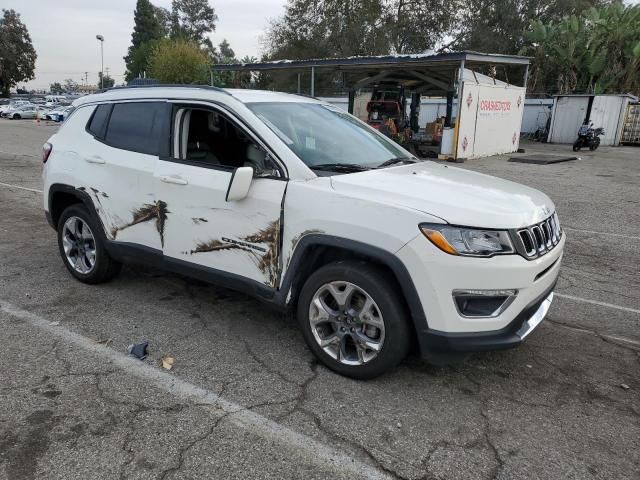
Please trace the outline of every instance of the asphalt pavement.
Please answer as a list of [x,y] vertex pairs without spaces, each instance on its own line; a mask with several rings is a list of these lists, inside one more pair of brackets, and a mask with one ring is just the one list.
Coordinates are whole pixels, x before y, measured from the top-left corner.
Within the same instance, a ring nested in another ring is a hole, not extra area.
[[[55,235],[43,215],[40,147],[57,127],[28,121],[0,121],[0,480],[47,479],[301,478],[508,479],[639,479],[640,463],[640,150],[629,147],[582,152],[578,161],[543,166],[508,162],[506,156],[468,161],[460,166],[514,180],[546,191],[556,203],[568,239],[557,294],[547,319],[519,349],[474,355],[455,367],[437,368],[411,358],[393,372],[372,381],[360,382],[341,377],[319,365],[307,349],[293,320],[242,294],[148,268],[126,267],[115,281],[94,287],[72,280],[59,257]],[[149,340],[149,357],[143,362],[126,356],[128,344]],[[526,145],[528,152],[566,152],[568,146]],[[162,369],[159,361],[168,354],[176,359],[172,371]]]

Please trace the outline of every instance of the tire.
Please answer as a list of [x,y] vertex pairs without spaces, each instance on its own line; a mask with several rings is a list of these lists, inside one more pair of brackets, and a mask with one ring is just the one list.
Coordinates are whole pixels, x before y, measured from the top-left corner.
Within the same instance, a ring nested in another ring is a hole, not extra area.
[[[344,376],[361,380],[374,378],[392,369],[406,357],[410,347],[410,332],[407,320],[408,316],[394,284],[387,279],[388,275],[376,266],[362,262],[350,261],[340,261],[323,266],[312,274],[306,281],[298,297],[297,318],[307,345],[319,360],[330,369]],[[345,309],[338,309],[338,303],[331,293],[337,287],[337,293],[352,298],[342,305]],[[338,315],[329,317],[326,310],[320,311],[317,300],[324,298],[323,305],[331,305],[331,311]],[[369,309],[357,310],[364,305],[370,305]],[[319,341],[330,341],[324,348]],[[366,348],[360,342],[364,339],[368,342]],[[328,321],[317,321],[327,315]],[[352,315],[342,315],[346,310]],[[377,349],[368,349],[371,344]],[[312,327],[311,321],[318,322]],[[366,303],[367,298],[373,302]],[[356,338],[360,339],[356,346]],[[347,302],[349,307],[344,307]]]
[[13,117],[14,120],[18,120],[21,119],[21,115],[17,114],[14,114]]
[[582,145],[581,139],[580,141],[579,139],[575,141],[573,145],[573,150],[574,152],[579,151]]
[[[122,265],[111,258],[105,248],[104,234],[94,218],[82,204],[74,204],[64,210],[58,222],[57,228],[59,251],[65,266],[76,279],[84,283],[91,284],[104,283],[114,278],[120,271]],[[75,232],[83,245],[74,249],[73,245],[79,244],[74,239],[73,228],[81,223],[81,227]],[[75,258],[76,266],[72,263]],[[80,247],[82,253],[78,252]]]
[[590,150],[593,151],[597,149],[600,143],[600,139],[598,138],[597,137],[589,147]]

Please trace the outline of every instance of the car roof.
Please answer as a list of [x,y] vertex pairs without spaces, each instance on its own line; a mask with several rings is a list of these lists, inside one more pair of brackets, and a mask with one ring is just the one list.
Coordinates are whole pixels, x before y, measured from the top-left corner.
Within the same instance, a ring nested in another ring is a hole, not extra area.
[[168,86],[162,85],[142,85],[129,87],[116,87],[100,93],[83,96],[73,102],[74,106],[79,106],[90,103],[124,100],[163,98],[182,98],[196,100],[206,100],[211,98],[213,92],[226,94],[243,103],[272,102],[324,103],[314,98],[279,92],[248,89],[223,89],[205,86],[175,85]]

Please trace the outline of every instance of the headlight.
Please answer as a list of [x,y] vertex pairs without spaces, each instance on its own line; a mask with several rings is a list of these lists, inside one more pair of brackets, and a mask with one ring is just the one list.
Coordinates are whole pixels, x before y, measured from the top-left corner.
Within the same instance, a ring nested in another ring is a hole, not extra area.
[[508,254],[516,252],[507,231],[495,230],[486,230],[445,225],[435,224],[421,224],[420,229],[425,236],[437,247],[448,254],[456,255],[482,257],[487,257],[498,254]]

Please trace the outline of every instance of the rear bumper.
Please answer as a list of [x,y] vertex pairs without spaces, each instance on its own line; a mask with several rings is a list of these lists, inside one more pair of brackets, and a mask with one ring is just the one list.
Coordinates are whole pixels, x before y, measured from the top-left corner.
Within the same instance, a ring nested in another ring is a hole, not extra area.
[[546,315],[553,299],[554,284],[528,305],[506,326],[499,330],[469,333],[451,333],[428,329],[419,333],[418,338],[423,356],[431,361],[440,354],[464,353],[513,348],[521,344],[528,336],[542,321]]

